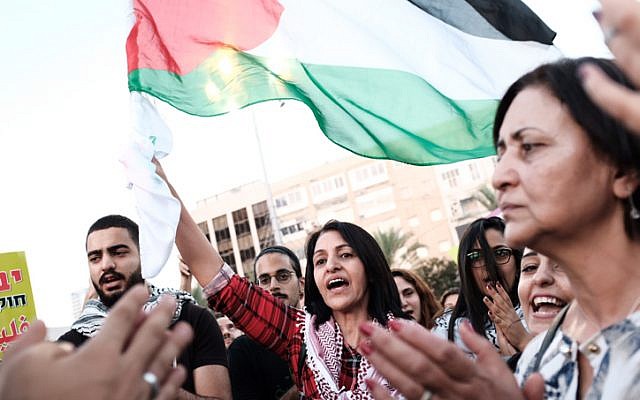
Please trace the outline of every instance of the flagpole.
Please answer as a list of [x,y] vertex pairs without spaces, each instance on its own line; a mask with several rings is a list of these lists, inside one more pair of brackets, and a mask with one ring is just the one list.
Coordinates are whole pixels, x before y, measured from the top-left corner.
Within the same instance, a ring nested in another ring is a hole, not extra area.
[[275,213],[275,209],[273,197],[265,163],[258,129],[255,115],[255,111],[252,107],[250,110],[254,133],[256,138],[259,156],[262,168],[263,176],[267,193],[267,204],[272,228],[274,235],[275,244],[280,246],[283,242],[282,235],[277,217]]

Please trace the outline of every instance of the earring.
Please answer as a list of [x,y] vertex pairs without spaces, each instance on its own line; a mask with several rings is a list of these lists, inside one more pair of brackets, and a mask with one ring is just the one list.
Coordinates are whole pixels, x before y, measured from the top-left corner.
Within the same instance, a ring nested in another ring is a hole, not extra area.
[[632,193],[629,197],[630,209],[630,216],[633,220],[637,220],[640,219],[640,212],[636,206],[633,199],[633,195]]

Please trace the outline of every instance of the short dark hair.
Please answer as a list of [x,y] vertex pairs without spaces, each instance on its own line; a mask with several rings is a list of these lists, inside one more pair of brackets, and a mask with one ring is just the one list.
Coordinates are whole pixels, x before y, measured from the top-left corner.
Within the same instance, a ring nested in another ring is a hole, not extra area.
[[[509,87],[499,104],[495,117],[493,131],[494,144],[497,148],[499,132],[507,112],[516,96],[529,87],[536,86],[545,88],[566,107],[573,120],[583,129],[595,153],[600,155],[623,172],[640,171],[640,138],[627,129],[623,123],[612,117],[595,104],[584,90],[579,74],[579,67],[586,63],[597,65],[610,79],[631,90],[637,89],[613,61],[606,59],[584,57],[576,59],[563,59],[559,61],[542,65],[521,77]],[[640,221],[633,220],[630,216],[630,204],[625,202],[624,224],[627,235],[632,239],[640,233]],[[640,188],[636,188],[632,195],[635,204],[640,204]]]
[[329,320],[333,311],[327,306],[320,293],[314,278],[313,256],[316,244],[320,236],[327,231],[337,231],[354,251],[363,263],[369,291],[369,300],[368,309],[369,315],[377,320],[380,324],[386,325],[390,314],[396,317],[407,318],[401,309],[401,304],[398,292],[388,264],[380,247],[373,237],[366,230],[352,223],[331,220],[318,230],[310,235],[306,244],[306,256],[307,260],[305,286],[305,306],[308,312],[316,316],[316,322],[317,326]]
[[[127,230],[132,240],[139,251],[139,229],[136,223],[127,217],[120,215],[108,215],[99,219],[92,224],[88,230],[86,240],[90,234],[95,231],[103,230],[111,228],[123,228]],[[85,241],[85,246],[86,248],[87,241]]]
[[444,291],[440,297],[440,303],[442,307],[444,307],[446,298],[452,295],[459,295],[460,291],[461,290],[457,287],[452,287]]
[[501,218],[494,216],[493,217],[476,219],[467,228],[460,241],[458,255],[458,273],[460,278],[461,288],[457,302],[451,314],[448,329],[448,339],[454,341],[455,322],[457,318],[464,317],[468,318],[477,333],[485,336],[485,326],[489,319],[488,314],[488,309],[483,300],[484,296],[481,290],[477,285],[472,270],[472,261],[467,259],[467,253],[474,248],[478,242],[484,254],[485,267],[491,280],[500,283],[508,293],[512,303],[515,307],[519,304],[518,291],[518,286],[520,274],[520,264],[522,256],[522,249],[512,249],[515,265],[515,279],[510,288],[496,263],[492,249],[486,239],[486,232],[491,229],[504,233],[505,223]]
[[253,264],[254,274],[257,280],[257,275],[256,266],[259,259],[266,254],[270,254],[275,253],[284,255],[288,257],[290,261],[292,267],[297,277],[300,278],[302,277],[301,267],[299,259],[292,250],[284,246],[277,245],[263,248],[255,258]]

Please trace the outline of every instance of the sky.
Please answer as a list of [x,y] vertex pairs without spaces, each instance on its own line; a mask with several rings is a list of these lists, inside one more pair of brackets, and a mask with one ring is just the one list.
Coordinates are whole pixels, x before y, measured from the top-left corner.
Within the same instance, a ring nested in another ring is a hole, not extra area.
[[[73,322],[70,293],[88,286],[89,280],[84,246],[86,231],[93,221],[106,214],[117,213],[137,219],[132,194],[127,190],[124,171],[117,158],[131,133],[124,44],[132,21],[129,0],[90,1],[72,0],[57,2],[42,0],[20,0],[4,8],[0,20],[0,49],[3,59],[0,70],[0,252],[26,251],[38,317],[51,326],[65,326]],[[161,107],[168,115],[167,122],[174,134],[174,151],[163,163],[165,170],[190,209],[197,200],[263,178],[250,112],[255,113],[256,125],[262,143],[269,180],[273,181],[350,154],[326,139],[319,130],[310,112],[300,104],[288,101],[283,107],[277,103],[264,104],[216,118],[189,118],[167,107]],[[585,0],[538,0],[527,2],[558,34],[555,44],[569,56],[606,54],[598,28],[589,14],[591,3]],[[177,261],[172,257],[164,270],[153,282],[160,285],[178,285]]]

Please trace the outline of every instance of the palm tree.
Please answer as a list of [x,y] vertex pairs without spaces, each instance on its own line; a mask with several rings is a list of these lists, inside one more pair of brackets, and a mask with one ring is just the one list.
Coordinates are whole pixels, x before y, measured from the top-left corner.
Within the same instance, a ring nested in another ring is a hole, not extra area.
[[425,246],[416,241],[407,247],[408,242],[413,238],[413,234],[409,233],[403,233],[398,229],[392,228],[386,231],[378,231],[372,234],[380,246],[387,262],[391,267],[407,265],[413,268],[417,266],[420,260],[416,250]]
[[489,211],[493,211],[498,208],[499,205],[495,191],[485,184],[484,186],[480,187],[473,196],[476,200],[480,203]]

